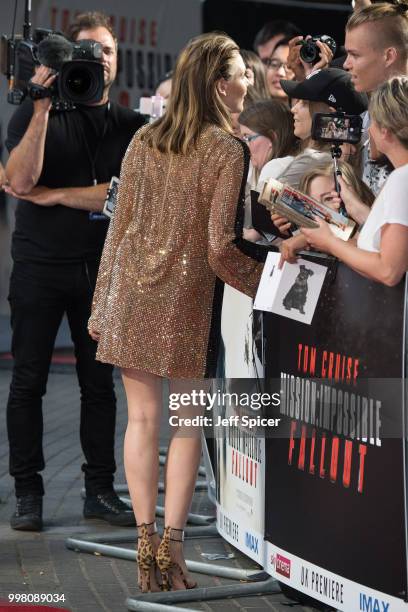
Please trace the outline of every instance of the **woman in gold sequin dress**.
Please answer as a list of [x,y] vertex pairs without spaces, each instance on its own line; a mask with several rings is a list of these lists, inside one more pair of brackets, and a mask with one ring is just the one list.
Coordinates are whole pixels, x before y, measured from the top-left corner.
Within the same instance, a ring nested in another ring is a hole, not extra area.
[[[166,468],[165,530],[161,543],[154,524],[158,478],[158,444],[162,402],[161,383],[163,377],[170,378],[170,393],[191,392],[191,379],[204,379],[215,375],[223,281],[253,297],[261,275],[261,265],[238,249],[244,210],[244,191],[248,161],[247,146],[232,135],[230,112],[241,113],[247,87],[245,67],[236,44],[226,35],[211,33],[193,39],[180,54],[173,78],[171,95],[165,116],[136,133],[123,160],[117,206],[109,230],[100,267],[89,328],[92,337],[99,342],[97,358],[121,367],[127,397],[129,418],[125,439],[125,470],[139,530],[139,587],[144,591],[165,588],[181,589],[195,586],[186,568],[182,549],[183,531],[193,494],[201,449],[200,432],[173,427]],[[184,406],[177,411],[178,418],[191,414],[193,408]],[[162,585],[157,579],[156,563],[160,571]]]

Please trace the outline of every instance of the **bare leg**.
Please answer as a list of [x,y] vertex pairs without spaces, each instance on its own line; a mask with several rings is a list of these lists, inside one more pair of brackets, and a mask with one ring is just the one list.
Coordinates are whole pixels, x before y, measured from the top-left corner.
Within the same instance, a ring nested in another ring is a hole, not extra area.
[[[137,524],[152,523],[155,519],[155,511],[157,499],[159,471],[158,454],[159,437],[162,403],[161,377],[137,370],[123,369],[122,376],[128,403],[128,423],[125,436],[124,447],[124,462],[127,481]],[[153,569],[150,573],[150,586],[152,590],[159,590]],[[158,535],[149,538],[155,553],[160,543]],[[151,528],[148,533],[152,532]]]
[[[165,472],[165,486],[166,490],[165,505],[165,525],[177,529],[184,530],[194,491],[201,454],[201,426],[182,426],[178,428],[173,427],[167,457]],[[171,380],[170,385],[170,393],[189,393],[194,389],[201,389],[208,390],[209,384],[205,381],[181,381]],[[170,553],[173,561],[179,564],[183,571],[189,586],[193,586],[195,582],[190,576],[186,568],[183,551],[183,543],[172,540],[170,544]],[[180,418],[192,418],[203,414],[204,410],[202,406],[183,406],[174,412]],[[184,589],[185,586],[179,572],[172,572],[171,578],[173,589]]]

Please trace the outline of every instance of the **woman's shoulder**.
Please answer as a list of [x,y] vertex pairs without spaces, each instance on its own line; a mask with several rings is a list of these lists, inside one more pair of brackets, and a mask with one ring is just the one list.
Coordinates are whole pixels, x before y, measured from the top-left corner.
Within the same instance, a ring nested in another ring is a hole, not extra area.
[[143,137],[147,131],[148,131],[151,126],[151,124],[147,123],[142,126],[136,131],[134,135],[133,140],[143,140]]
[[399,167],[393,170],[390,174],[385,184],[403,184],[405,188],[408,188],[408,164]]
[[387,200],[389,206],[391,202],[399,201],[398,202],[403,201],[405,205],[408,194],[408,164],[395,169],[389,175],[376,199]]
[[218,152],[224,152],[234,156],[242,156],[245,151],[246,147],[245,143],[241,140],[221,127],[214,125],[210,125],[202,132],[200,140],[202,143],[208,146],[213,146],[217,148]]

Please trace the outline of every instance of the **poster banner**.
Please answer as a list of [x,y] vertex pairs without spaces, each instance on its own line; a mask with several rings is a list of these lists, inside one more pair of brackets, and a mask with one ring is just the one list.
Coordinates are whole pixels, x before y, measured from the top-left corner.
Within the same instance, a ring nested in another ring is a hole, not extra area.
[[[317,308],[311,326],[267,312],[264,316],[264,330],[267,346],[265,367],[267,379],[277,379],[281,390],[279,438],[266,437],[266,470],[265,531],[268,544],[267,565],[273,575],[299,590],[344,611],[408,609],[403,600],[407,594],[404,440],[404,387],[402,383],[404,356],[403,348],[405,288],[403,283],[393,289],[371,282],[336,261],[327,259],[328,270]],[[311,578],[314,572],[343,584],[344,597],[337,594],[323,597]],[[308,568],[309,581],[302,580],[302,568]],[[381,607],[380,601],[389,602],[389,607]]]
[[278,580],[338,610],[346,610],[350,612],[406,612],[408,606],[403,600],[360,585],[352,581],[337,575],[324,568],[309,563],[274,546],[268,542],[266,546],[266,571]]
[[36,13],[35,26],[65,31],[77,12],[85,11],[102,11],[110,16],[119,41],[118,71],[117,80],[111,91],[113,100],[132,108],[138,108],[140,96],[152,96],[158,82],[173,67],[178,53],[190,38],[202,32],[201,13],[201,2],[197,0],[151,0],[147,2],[134,2],[130,0],[119,0],[115,2],[108,0],[88,0],[85,7],[82,0],[41,0]]
[[236,398],[249,397],[259,391],[263,373],[262,316],[252,310],[252,299],[225,284],[222,312],[221,331],[224,350],[222,363],[223,391],[224,398],[230,394],[231,401],[218,402],[214,408],[213,423],[218,423],[220,418],[224,419],[224,424],[213,427],[216,455],[217,509],[217,527],[219,532],[225,539],[262,566],[264,561],[265,453],[264,428],[245,426],[244,416],[253,417],[259,415],[259,410],[253,410],[248,406],[242,408]]
[[265,496],[265,441],[262,428],[246,428],[229,417],[242,412],[234,407],[227,407],[222,411],[218,405],[219,414],[223,414],[229,422],[225,425],[215,428],[217,489],[217,529],[222,536],[242,552],[263,566],[264,560],[264,518]]

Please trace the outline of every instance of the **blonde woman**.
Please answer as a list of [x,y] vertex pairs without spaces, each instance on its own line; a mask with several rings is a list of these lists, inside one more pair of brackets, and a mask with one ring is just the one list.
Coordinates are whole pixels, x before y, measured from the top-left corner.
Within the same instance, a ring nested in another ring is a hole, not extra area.
[[[318,221],[319,229],[301,230],[309,244],[338,258],[357,272],[375,281],[391,286],[398,284],[408,269],[408,77],[393,77],[371,95],[369,110],[371,118],[370,133],[378,150],[386,155],[393,165],[395,169],[390,175],[376,200],[358,237],[357,244],[342,241],[334,236],[325,222]],[[342,198],[350,215],[364,204],[350,185],[340,178]]]
[[[335,190],[335,186],[333,170],[333,163],[331,162],[314,168],[305,174],[301,180],[299,190],[328,206],[336,210],[340,208],[340,198]],[[371,191],[359,177],[353,167],[346,162],[339,162],[338,166],[343,178],[356,194],[359,199],[366,203],[365,205],[371,206],[374,200],[374,196]],[[304,235],[300,233],[283,241],[280,246],[281,255],[280,268],[285,261],[292,263],[296,262],[298,251],[308,248],[308,242]]]
[[[128,424],[124,446],[126,476],[139,529],[138,560],[141,591],[191,588],[196,585],[188,574],[183,553],[183,531],[193,494],[201,449],[199,432],[173,426],[167,458],[165,478],[165,529],[161,543],[155,525],[158,477],[158,445],[162,403],[161,384],[163,377],[170,378],[170,393],[185,393],[201,383],[188,380],[215,376],[222,290],[221,279],[250,296],[254,296],[261,272],[261,265],[240,252],[236,245],[236,224],[238,205],[243,214],[244,190],[249,157],[246,145],[232,135],[230,113],[241,113],[247,88],[246,68],[236,44],[226,35],[211,33],[194,38],[180,54],[172,79],[172,91],[165,115],[154,123],[139,130],[130,144],[122,166],[118,200],[103,252],[89,327],[92,337],[99,341],[98,359],[121,367],[128,404]],[[176,412],[178,417],[192,416],[193,406],[184,406]],[[162,578],[157,581],[157,566]]]

